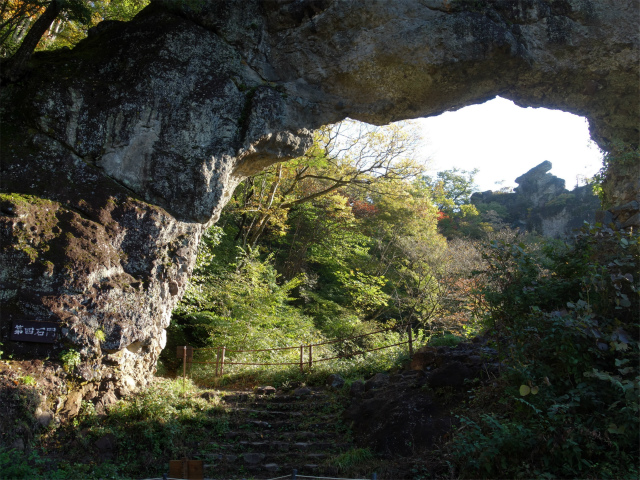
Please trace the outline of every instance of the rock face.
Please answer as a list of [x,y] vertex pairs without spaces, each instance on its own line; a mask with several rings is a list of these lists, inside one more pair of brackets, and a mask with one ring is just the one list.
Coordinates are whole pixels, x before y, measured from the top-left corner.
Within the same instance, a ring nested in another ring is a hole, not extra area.
[[36,54],[22,78],[1,87],[2,115],[0,225],[1,243],[1,333],[5,351],[31,358],[40,355],[56,358],[62,350],[74,348],[81,358],[67,365],[86,381],[100,382],[100,391],[126,392],[145,383],[163,346],[164,329],[192,271],[198,243],[205,228],[214,222],[239,181],[269,164],[299,156],[310,145],[312,128],[348,117],[375,123],[437,114],[501,95],[523,105],[564,109],[588,117],[593,138],[605,148],[616,139],[638,147],[638,59],[637,0],[498,0],[483,2],[460,0],[253,0],[185,2],[155,1],[130,23],[104,22],[74,49]]
[[542,235],[550,237],[563,237],[580,228],[585,221],[592,223],[596,221],[596,215],[602,206],[599,199],[593,192],[591,186],[577,187],[570,192],[565,188],[565,181],[549,173],[552,167],[551,162],[545,161],[514,180],[520,185],[515,188],[513,193],[505,193],[488,191],[471,195],[471,201],[481,209],[497,208],[506,212],[503,219],[513,227],[531,231],[535,231]]
[[483,339],[478,337],[479,343],[461,343],[455,347],[440,346],[436,347],[424,346],[415,353],[406,371],[389,375],[379,373],[365,382],[365,389],[351,389],[351,406],[343,413],[343,421],[351,427],[357,442],[360,446],[374,449],[378,454],[396,456],[407,456],[432,448],[437,439],[449,431],[458,421],[450,414],[455,407],[468,399],[466,393],[471,386],[490,381],[498,373],[497,352],[493,349],[482,345]]

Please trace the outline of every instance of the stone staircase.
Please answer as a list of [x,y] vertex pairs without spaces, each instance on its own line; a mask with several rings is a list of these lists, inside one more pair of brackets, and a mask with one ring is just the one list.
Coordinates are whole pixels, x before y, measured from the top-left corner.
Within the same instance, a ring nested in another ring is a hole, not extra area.
[[352,447],[346,427],[342,424],[341,415],[344,408],[343,401],[336,393],[319,389],[302,388],[291,394],[269,391],[264,394],[249,392],[230,392],[221,398],[229,414],[229,431],[214,436],[209,445],[203,445],[201,456],[205,464],[205,477],[214,479],[271,478],[291,473],[292,469],[296,469],[300,475],[335,475],[337,471],[330,460]]

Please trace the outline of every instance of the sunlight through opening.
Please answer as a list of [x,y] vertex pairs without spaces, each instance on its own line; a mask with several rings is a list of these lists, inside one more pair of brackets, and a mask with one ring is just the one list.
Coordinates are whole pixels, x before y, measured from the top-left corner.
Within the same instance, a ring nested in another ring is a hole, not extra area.
[[446,112],[439,116],[414,120],[420,126],[423,136],[423,143],[419,156],[430,159],[429,167],[430,173],[451,169],[455,167],[467,170],[480,169],[475,181],[481,191],[492,190],[496,191],[506,187],[516,187],[515,179],[547,159],[554,165],[550,173],[565,180],[565,187],[570,191],[577,185],[583,185],[602,168],[602,153],[596,144],[591,140],[586,119],[563,111],[540,108],[521,108],[509,100],[498,97],[483,104],[469,106],[454,112]]

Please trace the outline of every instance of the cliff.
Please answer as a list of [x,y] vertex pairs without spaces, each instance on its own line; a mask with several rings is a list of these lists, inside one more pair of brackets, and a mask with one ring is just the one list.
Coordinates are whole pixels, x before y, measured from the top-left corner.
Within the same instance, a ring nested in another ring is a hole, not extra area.
[[[103,22],[72,50],[36,53],[21,79],[1,85],[2,122],[0,200],[1,315],[0,332],[5,352],[20,358],[59,357],[62,351],[76,350],[80,357],[68,368],[76,378],[95,386],[94,402],[126,393],[145,384],[153,372],[172,310],[185,290],[203,230],[214,222],[239,181],[269,164],[298,156],[309,147],[313,128],[348,117],[379,124],[401,119],[434,115],[501,95],[521,105],[562,109],[588,118],[593,139],[606,149],[617,139],[638,149],[638,2],[634,0],[523,0],[519,1],[373,0],[256,0],[176,2],[156,0],[129,23]],[[622,188],[621,205],[637,200],[633,185]],[[635,214],[625,206],[625,223]]]

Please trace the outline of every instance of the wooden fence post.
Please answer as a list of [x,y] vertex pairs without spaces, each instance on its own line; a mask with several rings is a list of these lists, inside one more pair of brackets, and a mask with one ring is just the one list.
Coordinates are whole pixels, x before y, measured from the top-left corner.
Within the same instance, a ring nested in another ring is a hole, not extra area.
[[220,365],[220,375],[222,378],[223,374],[224,368],[225,352],[226,348],[225,346],[222,346],[222,351]]
[[408,331],[409,339],[409,351],[410,359],[412,358],[413,354],[413,346],[412,329],[410,323],[409,326],[409,333]]
[[219,371],[220,355],[220,347],[217,347],[216,350],[216,359],[215,366],[216,364],[215,371],[215,377],[216,379],[219,375]]
[[303,372],[303,366],[304,346],[302,345],[300,345],[300,370],[302,374]]
[[309,345],[309,359],[308,363],[309,367],[309,372],[311,372],[313,360],[312,345]]
[[183,346],[183,394],[185,393],[186,385],[186,372],[187,352],[187,346]]

